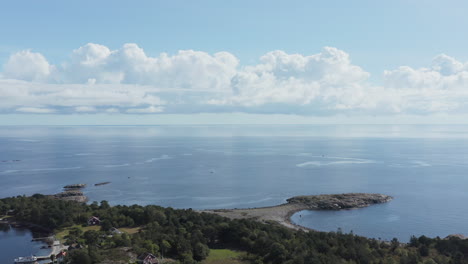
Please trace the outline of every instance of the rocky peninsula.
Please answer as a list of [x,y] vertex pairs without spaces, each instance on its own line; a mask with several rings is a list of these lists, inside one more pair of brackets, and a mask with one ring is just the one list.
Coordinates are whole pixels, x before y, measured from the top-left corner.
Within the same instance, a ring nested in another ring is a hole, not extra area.
[[375,204],[386,203],[394,198],[390,196],[381,194],[361,193],[347,193],[343,194],[311,195],[301,196],[297,196],[287,199],[287,203],[275,206],[268,207],[241,209],[226,209],[202,210],[201,212],[217,214],[218,215],[233,219],[251,219],[263,222],[274,222],[292,229],[308,231],[310,229],[293,224],[290,219],[294,213],[304,210],[338,210],[360,208],[366,207]]

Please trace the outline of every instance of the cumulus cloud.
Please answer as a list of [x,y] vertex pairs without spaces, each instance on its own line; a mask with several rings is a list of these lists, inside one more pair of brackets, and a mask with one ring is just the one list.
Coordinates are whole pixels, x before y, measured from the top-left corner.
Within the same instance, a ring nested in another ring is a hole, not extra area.
[[48,78],[52,71],[52,67],[43,55],[39,53],[34,53],[29,50],[25,50],[14,54],[10,56],[4,67],[3,74],[4,78],[8,78],[29,81],[44,81]]
[[467,63],[463,63],[455,59],[444,54],[435,57],[430,66],[416,69],[406,66],[402,66],[392,70],[388,70],[384,72],[384,85],[386,94],[391,94],[398,99],[398,103],[405,111],[422,114],[426,113],[443,112],[465,112],[468,110],[466,102],[468,98],[468,70]]
[[221,99],[210,100],[210,104],[218,104],[252,106],[257,106],[267,104],[287,104],[309,108],[310,113],[322,107],[332,110],[343,108],[358,108],[367,106],[363,99],[363,91],[366,87],[366,81],[370,75],[359,67],[352,64],[347,53],[332,47],[325,47],[321,53],[309,56],[305,56],[298,54],[288,54],[282,51],[275,51],[268,53],[260,58],[261,63],[257,65],[248,67],[238,72],[231,80],[231,86],[233,94]]
[[451,90],[464,89],[468,83],[468,68],[466,63],[460,62],[449,56],[442,54],[434,58],[431,67],[416,69],[406,66],[402,66],[394,70],[386,71],[384,73],[385,86],[389,88],[411,89],[440,90]]
[[290,54],[280,50],[270,52],[260,57],[259,63],[243,67],[232,53],[222,52],[211,54],[202,51],[184,50],[172,55],[164,53],[154,57],[148,56],[142,48],[135,44],[126,44],[115,50],[99,44],[89,43],[72,51],[70,59],[57,65],[51,65],[43,55],[27,50],[12,54],[6,62],[0,75],[0,112],[59,113],[119,113],[142,114],[208,112],[236,112],[326,115],[339,113],[352,114],[391,114],[400,113],[421,114],[461,112],[466,113],[468,109],[467,105],[468,65],[444,54],[436,56],[430,65],[420,68],[403,66],[384,72],[382,85],[372,84],[369,80],[370,74],[351,61],[349,54],[336,48],[326,47],[319,53],[310,55]]
[[120,49],[112,51],[101,45],[90,43],[73,51],[72,60],[61,67],[55,79],[59,83],[84,83],[113,84],[117,83],[124,84],[151,85],[161,88],[184,89],[193,89],[197,90],[210,89],[220,90],[228,88],[230,80],[235,73],[238,62],[237,58],[228,52],[220,52],[213,55],[203,52],[188,50],[182,51],[172,56],[163,53],[158,57],[148,57],[142,48],[135,44],[126,44]]

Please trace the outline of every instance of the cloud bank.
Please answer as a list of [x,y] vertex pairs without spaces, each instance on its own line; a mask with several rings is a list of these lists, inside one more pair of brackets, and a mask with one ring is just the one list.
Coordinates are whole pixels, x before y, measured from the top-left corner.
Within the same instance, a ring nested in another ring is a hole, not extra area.
[[408,114],[427,115],[435,113],[468,113],[468,65],[444,54],[436,56],[429,66],[417,69],[406,66],[384,71],[382,85],[372,84],[369,80],[370,74],[360,67],[352,63],[349,54],[336,48],[326,47],[319,53],[311,55],[289,54],[283,51],[273,51],[261,56],[257,64],[245,66],[231,53],[221,52],[210,54],[202,51],[184,50],[172,55],[163,53],[156,57],[149,56],[137,44],[126,44],[116,50],[97,44],[90,43],[72,51],[68,61],[55,65],[51,64],[43,54],[27,50],[14,53],[4,64],[0,76],[0,113],[60,113],[117,113],[140,114],[181,113],[208,113],[231,112],[287,114],[326,116],[335,114],[365,115],[381,115]]

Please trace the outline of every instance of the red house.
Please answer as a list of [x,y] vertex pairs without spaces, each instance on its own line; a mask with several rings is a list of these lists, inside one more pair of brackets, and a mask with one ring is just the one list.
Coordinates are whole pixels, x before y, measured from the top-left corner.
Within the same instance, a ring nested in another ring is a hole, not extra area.
[[88,225],[100,225],[100,221],[101,222],[99,218],[94,216],[92,216],[92,217],[88,219]]
[[60,263],[62,263],[64,260],[67,254],[67,252],[63,251],[62,251],[56,255],[56,260]]
[[138,263],[145,264],[157,264],[158,262],[157,257],[150,253],[144,253],[138,257]]

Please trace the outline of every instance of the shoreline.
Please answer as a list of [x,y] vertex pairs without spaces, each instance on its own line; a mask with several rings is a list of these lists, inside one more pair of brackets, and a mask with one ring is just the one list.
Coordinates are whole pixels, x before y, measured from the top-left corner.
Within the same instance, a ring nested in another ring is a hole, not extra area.
[[296,213],[305,210],[347,210],[367,207],[376,204],[385,203],[391,201],[393,197],[381,194],[357,193],[347,193],[343,194],[319,195],[297,196],[287,199],[287,202],[279,205],[263,207],[239,209],[222,209],[200,210],[197,212],[215,214],[232,219],[252,219],[264,223],[273,222],[294,230],[307,232],[316,230],[303,226],[297,225],[291,221],[291,217]]
[[276,206],[260,207],[240,209],[224,209],[202,210],[197,211],[203,213],[208,213],[215,214],[232,219],[252,219],[264,223],[273,222],[294,230],[301,230],[306,232],[311,231],[315,231],[313,229],[298,225],[292,222],[290,218],[296,213],[309,208],[304,206],[285,203]]
[[0,224],[4,224],[9,225],[16,228],[25,228],[35,232],[47,234],[53,234],[53,230],[33,223],[23,221],[19,221],[13,218],[7,218],[5,219],[0,220]]
[[[55,232],[48,228],[30,222],[20,221],[10,218],[0,220],[0,224],[4,225],[8,225],[12,227],[12,228],[16,228],[27,229],[31,231],[33,235],[32,241],[40,241],[48,246],[49,251],[50,251],[47,255],[43,256],[37,256],[39,261],[39,257],[43,261],[49,259],[51,255],[56,255],[62,251],[67,249],[69,247],[62,243],[59,239],[55,237]],[[46,235],[45,237],[34,237],[34,233]]]

